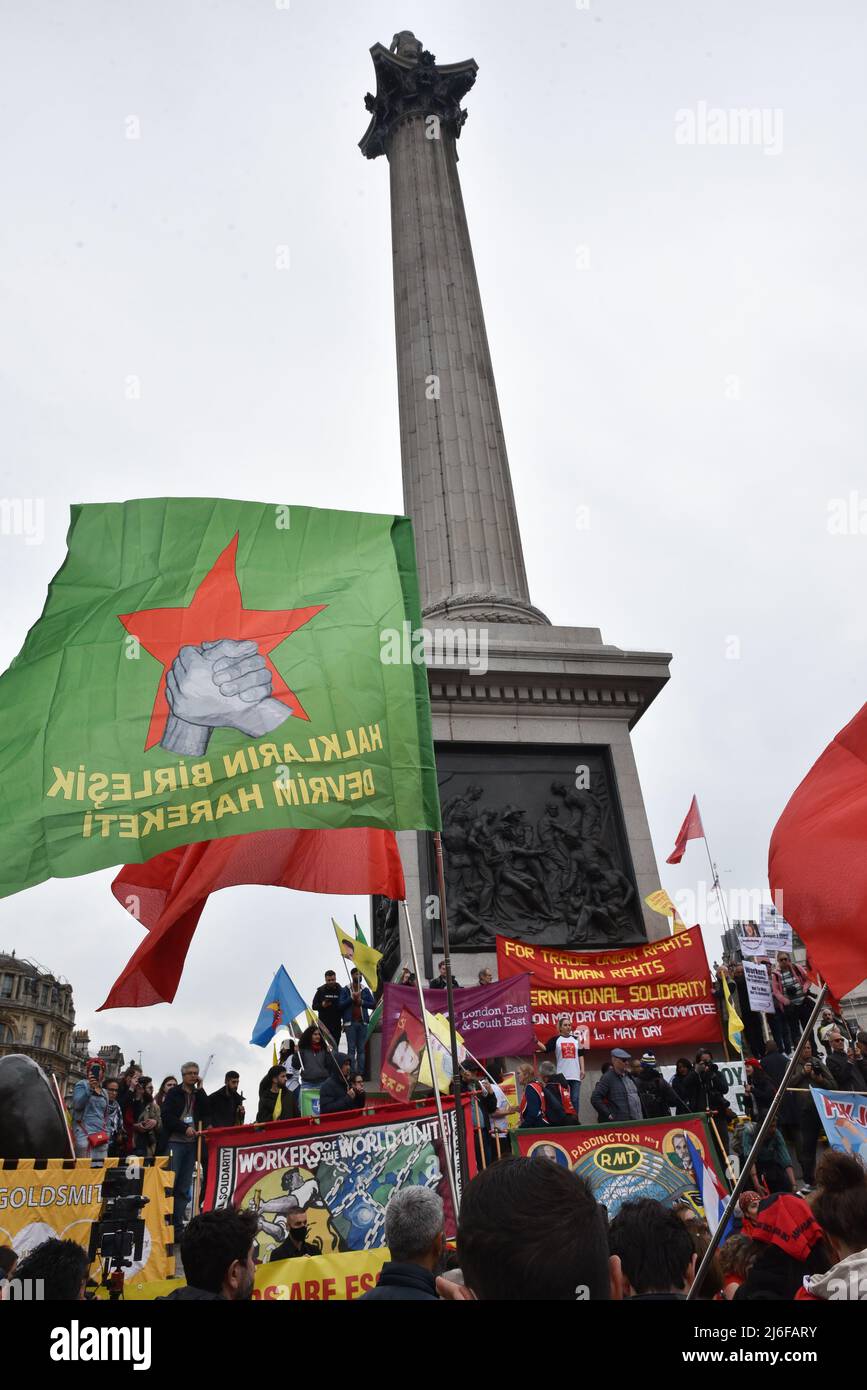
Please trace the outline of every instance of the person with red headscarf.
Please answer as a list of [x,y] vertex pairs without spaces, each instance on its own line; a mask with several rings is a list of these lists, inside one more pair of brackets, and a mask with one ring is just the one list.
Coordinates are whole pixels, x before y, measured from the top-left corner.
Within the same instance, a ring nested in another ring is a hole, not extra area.
[[734,1292],[734,1301],[793,1300],[804,1281],[804,1276],[827,1272],[831,1263],[823,1231],[814,1218],[810,1208],[803,1199],[789,1193],[775,1193],[763,1200],[754,1192],[745,1192],[739,1201],[743,1215],[743,1234],[755,1243],[757,1254],[743,1282]]

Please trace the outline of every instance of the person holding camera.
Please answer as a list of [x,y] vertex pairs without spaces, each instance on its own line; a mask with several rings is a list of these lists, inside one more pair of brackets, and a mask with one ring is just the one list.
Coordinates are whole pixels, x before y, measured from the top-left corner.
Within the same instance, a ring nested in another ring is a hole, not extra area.
[[713,1116],[720,1142],[724,1151],[721,1156],[724,1162],[728,1146],[728,1123],[733,1114],[727,1098],[728,1086],[719,1067],[713,1060],[711,1052],[707,1049],[699,1049],[695,1059],[695,1070],[701,1084],[702,1107]]
[[86,1065],[86,1077],[75,1084],[72,1100],[72,1127],[76,1156],[104,1160],[107,1156],[109,1140],[108,1125],[109,1099],[102,1085],[106,1065],[101,1058],[90,1058]]

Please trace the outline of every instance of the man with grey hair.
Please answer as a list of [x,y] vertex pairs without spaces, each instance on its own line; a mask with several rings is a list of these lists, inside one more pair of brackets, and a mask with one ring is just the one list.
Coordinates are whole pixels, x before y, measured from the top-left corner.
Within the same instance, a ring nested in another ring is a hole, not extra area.
[[442,1200],[433,1190],[422,1186],[404,1186],[393,1193],[387,1205],[385,1217],[385,1240],[392,1258],[382,1268],[377,1285],[362,1296],[361,1301],[386,1301],[394,1300],[435,1301],[437,1297],[435,1275],[444,1251],[444,1212]]
[[174,1177],[174,1243],[179,1243],[184,1231],[186,1210],[191,1200],[198,1131],[208,1127],[209,1117],[207,1096],[202,1086],[198,1064],[192,1061],[184,1063],[181,1069],[181,1085],[173,1087],[167,1092],[161,1110],[161,1120]]

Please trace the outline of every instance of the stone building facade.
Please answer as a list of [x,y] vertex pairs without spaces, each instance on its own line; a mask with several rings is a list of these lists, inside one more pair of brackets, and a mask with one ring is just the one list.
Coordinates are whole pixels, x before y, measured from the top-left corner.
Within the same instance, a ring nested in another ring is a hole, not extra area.
[[[13,952],[0,952],[0,1056],[19,1052],[32,1057],[47,1074],[54,1073],[64,1097],[85,1073],[85,1063],[90,1051],[90,1038],[86,1030],[76,1030],[72,987],[70,983]],[[107,1064],[107,1070],[116,1075],[123,1067],[123,1057],[116,1045],[99,1049]]]

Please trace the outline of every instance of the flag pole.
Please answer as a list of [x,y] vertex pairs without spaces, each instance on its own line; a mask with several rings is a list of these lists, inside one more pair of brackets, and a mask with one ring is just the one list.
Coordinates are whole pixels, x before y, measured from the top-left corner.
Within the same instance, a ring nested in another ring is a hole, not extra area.
[[[440,1095],[423,991],[412,926],[407,902],[404,898],[402,902],[409,939],[421,1015],[421,1021],[424,1029],[426,1050],[443,1145],[443,1153],[456,1221],[459,1211],[459,1197],[453,1169],[452,1160]],[[458,1107],[458,1097],[456,1093],[455,1100],[455,1123],[458,1140],[458,1151],[463,1174],[467,1173],[465,1144],[460,1143],[464,1133],[464,1122],[463,1109]]]
[[[822,983],[813,1010],[797,1044],[764,1119],[760,1123],[752,1144],[751,1153],[757,1154],[784,1098],[787,1086],[800,1059],[804,1044],[808,1041],[827,997],[828,989],[826,984]],[[687,1295],[688,1302],[695,1299],[715,1253],[720,1240],[736,1207],[739,1198],[747,1186],[751,1163],[746,1160],[728,1200],[715,1231],[711,1233],[710,1241],[697,1269],[694,1281]]]
[[[705,831],[703,837],[712,874],[712,885],[715,890],[717,895],[717,899],[724,925],[727,931],[731,931],[731,926],[721,889],[719,879],[718,872],[711,853],[707,836]],[[702,828],[704,831],[703,820],[702,822]]]
[[[448,1004],[448,1016],[456,1109],[462,1113],[462,1081],[459,1062],[455,1022],[454,994],[450,958],[450,942],[448,924],[444,867],[441,833],[434,830],[433,835],[437,873],[437,888],[444,963],[446,967],[446,984]],[[468,1173],[466,1145],[464,1129],[461,1125],[458,1130],[458,1147],[463,1174]]]

